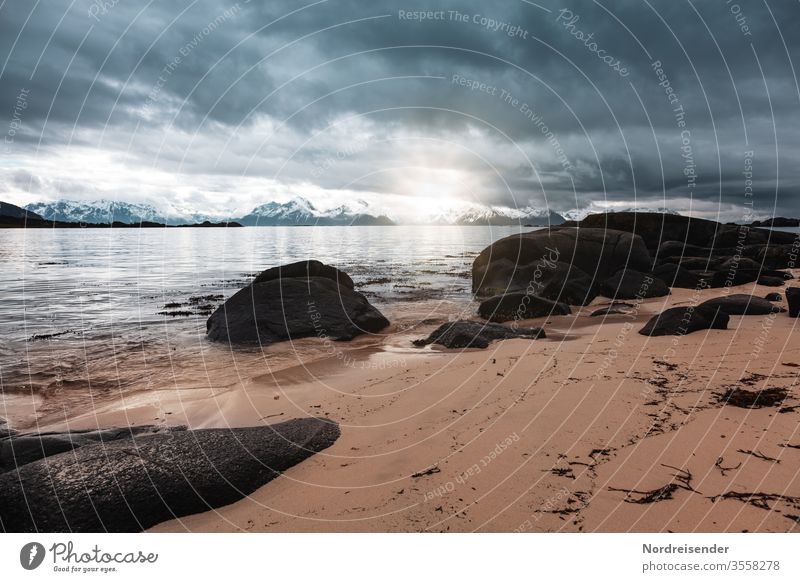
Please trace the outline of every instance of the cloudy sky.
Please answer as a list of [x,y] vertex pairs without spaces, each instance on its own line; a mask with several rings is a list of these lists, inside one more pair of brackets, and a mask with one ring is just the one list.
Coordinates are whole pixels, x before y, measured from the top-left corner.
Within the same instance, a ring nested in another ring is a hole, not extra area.
[[0,130],[4,135],[0,172],[0,199],[18,204],[58,198],[145,201],[223,215],[245,212],[260,203],[302,195],[323,206],[360,198],[397,217],[435,211],[461,200],[509,206],[534,206],[562,212],[577,208],[665,207],[697,215],[735,220],[768,215],[800,215],[800,90],[793,63],[800,63],[800,2],[794,0],[657,2],[650,0],[452,2],[305,0],[169,0],[7,0],[0,5]]

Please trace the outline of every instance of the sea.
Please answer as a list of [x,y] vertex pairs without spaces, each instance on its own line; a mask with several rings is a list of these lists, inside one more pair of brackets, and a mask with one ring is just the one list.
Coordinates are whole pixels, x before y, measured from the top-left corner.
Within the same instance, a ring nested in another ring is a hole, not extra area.
[[[315,338],[260,348],[233,348],[205,340],[206,320],[213,310],[265,268],[307,259],[316,259],[344,270],[353,278],[357,289],[393,322],[383,334],[353,342],[360,349],[366,344],[408,350],[411,338],[423,335],[415,329],[458,318],[474,316],[476,307],[471,292],[471,264],[478,253],[492,242],[514,233],[534,230],[518,226],[349,226],[297,227],[74,229],[0,229],[0,391],[0,415],[23,427],[61,407],[90,407],[95,399],[173,385],[179,389],[224,386],[255,370],[277,370],[326,355]],[[235,375],[229,367],[232,349],[237,349]]]

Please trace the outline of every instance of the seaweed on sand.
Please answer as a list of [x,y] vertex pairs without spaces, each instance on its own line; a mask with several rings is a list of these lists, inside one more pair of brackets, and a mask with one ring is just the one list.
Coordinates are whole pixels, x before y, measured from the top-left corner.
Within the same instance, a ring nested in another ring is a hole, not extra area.
[[731,387],[721,395],[719,401],[725,404],[729,404],[736,407],[753,409],[767,407],[773,407],[782,403],[788,396],[788,392],[782,388],[768,388],[757,391],[750,391],[735,387]]
[[686,469],[681,469],[665,464],[661,466],[677,470],[677,473],[672,474],[673,480],[662,486],[652,490],[646,491],[609,487],[609,491],[614,491],[626,493],[624,501],[628,503],[639,504],[649,504],[671,499],[673,499],[673,494],[680,489],[696,492],[691,484],[693,477],[692,473]]

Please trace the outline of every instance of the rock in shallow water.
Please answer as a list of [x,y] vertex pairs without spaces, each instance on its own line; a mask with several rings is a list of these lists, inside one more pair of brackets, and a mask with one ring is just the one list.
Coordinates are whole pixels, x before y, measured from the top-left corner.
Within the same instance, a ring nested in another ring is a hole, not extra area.
[[225,429],[209,429],[153,434],[89,445],[37,461],[0,475],[0,529],[9,532],[136,532],[173,518],[201,512],[237,501],[277,476],[283,471],[333,444],[340,434],[338,425],[323,419],[307,418],[261,427]]
[[492,341],[508,339],[521,338],[537,339],[546,337],[544,330],[540,328],[513,328],[494,323],[486,323],[464,320],[460,320],[441,325],[425,339],[415,340],[413,344],[420,347],[433,343],[449,348],[457,349],[462,348],[487,348]]
[[365,333],[376,333],[389,325],[389,321],[361,294],[353,290],[349,276],[334,268],[315,261],[307,261],[266,270],[257,277],[254,282],[233,295],[211,315],[207,322],[207,336],[210,340],[235,344],[256,344],[267,345],[284,340],[315,336],[325,339],[348,340]]
[[694,308],[688,307],[677,307],[671,308],[651,318],[648,322],[638,333],[642,335],[650,336],[683,335],[697,331],[711,329],[726,329],[729,321],[729,315],[721,311],[707,307],[698,306]]

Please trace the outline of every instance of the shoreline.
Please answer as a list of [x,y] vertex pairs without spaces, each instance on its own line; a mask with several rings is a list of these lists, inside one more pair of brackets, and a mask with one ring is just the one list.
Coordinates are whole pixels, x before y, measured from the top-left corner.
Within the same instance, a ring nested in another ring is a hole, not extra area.
[[[777,408],[745,409],[718,402],[723,389],[753,374],[765,374],[771,386],[783,386],[791,392],[783,407],[795,407],[796,364],[790,356],[746,358],[766,321],[771,319],[770,342],[780,346],[789,341],[796,321],[786,316],[732,316],[729,330],[714,330],[683,336],[668,362],[662,356],[672,345],[672,337],[645,338],[635,333],[651,314],[688,300],[694,291],[676,290],[669,297],[644,300],[631,334],[608,363],[603,363],[627,321],[618,316],[588,319],[592,308],[608,301],[600,299],[572,315],[530,320],[552,332],[551,340],[506,340],[483,350],[446,351],[424,350],[407,358],[405,367],[394,369],[339,370],[330,362],[315,362],[282,378],[253,378],[248,387],[205,402],[205,411],[218,410],[227,420],[252,421],[262,412],[277,413],[276,401],[285,415],[260,421],[270,422],[301,414],[326,414],[341,424],[342,436],[331,448],[294,467],[247,498],[226,507],[157,525],[155,531],[796,531],[800,482],[794,468],[800,458],[800,442],[794,409],[783,415]],[[718,498],[720,494],[749,493],[779,495],[774,499]],[[772,289],[750,284],[729,289],[761,296]],[[661,500],[641,501],[650,493],[671,484]],[[700,291],[699,300],[727,294],[719,288]],[[394,356],[379,352],[366,359],[375,362]],[[203,404],[187,402],[187,411]]]

